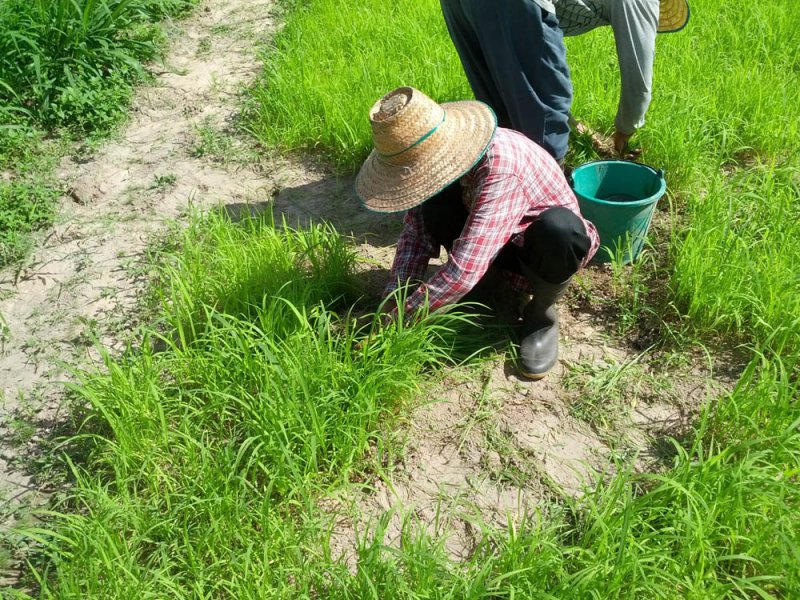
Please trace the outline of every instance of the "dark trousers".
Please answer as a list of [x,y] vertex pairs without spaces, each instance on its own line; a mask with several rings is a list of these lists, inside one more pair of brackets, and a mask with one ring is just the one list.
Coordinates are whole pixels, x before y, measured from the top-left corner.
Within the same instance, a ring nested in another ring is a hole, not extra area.
[[572,89],[562,32],[554,15],[542,9],[532,0],[440,0],[446,24],[475,97],[489,105],[496,113],[499,125],[519,131],[544,148],[557,160],[561,161],[567,152],[569,132],[568,117],[572,99]]
[[[522,247],[509,242],[503,247],[491,266],[522,275],[521,263],[547,282],[556,284],[564,282],[577,272],[590,247],[591,243],[582,221],[575,213],[564,207],[553,207],[542,212],[539,216],[524,232],[524,243]],[[460,182],[456,181],[423,204],[421,208],[425,227],[434,239],[449,252],[455,240],[461,236],[469,214],[463,203]]]

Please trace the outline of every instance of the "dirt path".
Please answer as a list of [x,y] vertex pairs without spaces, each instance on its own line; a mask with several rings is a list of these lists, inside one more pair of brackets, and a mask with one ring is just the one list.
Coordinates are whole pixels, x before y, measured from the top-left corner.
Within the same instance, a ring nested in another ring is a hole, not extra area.
[[20,273],[6,271],[0,275],[0,312],[7,328],[0,358],[0,440],[0,516],[16,505],[37,504],[45,495],[17,461],[21,446],[32,445],[58,418],[62,394],[59,382],[67,377],[63,363],[86,364],[92,357],[90,334],[97,333],[105,344],[112,346],[125,336],[126,324],[121,317],[132,307],[140,290],[133,273],[137,260],[153,234],[192,205],[235,204],[262,200],[270,196],[274,183],[255,171],[227,160],[215,165],[208,155],[235,150],[220,131],[236,116],[241,91],[255,79],[260,67],[256,48],[272,33],[274,20],[271,0],[205,0],[193,16],[178,24],[163,71],[152,85],[140,91],[132,109],[132,119],[120,136],[87,160],[65,159],[60,174],[71,190],[63,200],[57,225],[50,231]]

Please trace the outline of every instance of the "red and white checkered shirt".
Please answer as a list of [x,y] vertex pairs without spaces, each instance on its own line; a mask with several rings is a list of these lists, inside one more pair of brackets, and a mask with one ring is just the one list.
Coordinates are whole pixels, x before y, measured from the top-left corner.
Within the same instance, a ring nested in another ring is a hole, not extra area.
[[[544,210],[555,207],[565,207],[580,216],[578,203],[558,164],[545,150],[516,131],[498,128],[483,158],[461,179],[464,201],[470,213],[460,237],[455,240],[447,260],[427,282],[421,284],[407,299],[406,310],[412,313],[427,301],[431,310],[457,302],[478,283],[500,251],[509,241],[522,246],[524,231]],[[399,282],[422,280],[430,259],[439,257],[440,247],[425,230],[420,207],[415,207],[407,212],[391,271],[390,281],[385,290],[386,296],[394,290]],[[581,217],[592,245],[581,266],[585,266],[599,248],[599,238],[595,226]],[[520,279],[514,283],[525,285]]]

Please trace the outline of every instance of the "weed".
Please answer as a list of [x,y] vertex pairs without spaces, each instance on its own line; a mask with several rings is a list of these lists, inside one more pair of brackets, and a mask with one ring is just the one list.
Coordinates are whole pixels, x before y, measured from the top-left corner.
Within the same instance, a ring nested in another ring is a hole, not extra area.
[[624,262],[633,250],[629,239],[628,242],[612,250],[611,255],[612,259],[610,263],[612,270],[612,289],[615,307],[619,308],[619,316],[617,321],[618,335],[625,336],[643,322],[649,312],[652,317],[652,310],[649,300],[649,287],[652,282],[657,280],[657,267],[653,253],[646,248],[642,250],[637,259],[630,263]]
[[654,374],[641,362],[646,353],[642,353],[628,361],[621,362],[612,358],[602,362],[582,360],[567,363],[567,371],[563,379],[563,387],[575,395],[569,404],[570,415],[601,430],[608,430],[623,421],[637,404],[654,398],[667,399],[674,395],[674,389],[668,375]]
[[28,253],[31,243],[30,233],[51,224],[55,214],[55,202],[58,195],[56,190],[46,185],[25,181],[12,181],[10,182],[0,182],[0,265],[13,264]]
[[184,10],[195,2],[124,0],[55,0],[36,0],[32,2],[9,0],[0,5],[0,97],[6,106],[14,107],[47,126],[66,125],[85,131],[108,130],[119,118],[130,97],[131,84],[146,76],[142,64],[159,53],[158,30],[147,24],[147,20],[155,20]]
[[6,345],[12,338],[12,332],[5,317],[0,312],[0,355],[4,355],[6,350]]
[[[253,102],[247,127],[264,143],[290,149],[312,149],[323,154],[343,170],[352,170],[369,152],[370,136],[367,111],[380,95],[399,85],[413,85],[440,101],[468,98],[471,94],[457,56],[447,35],[438,4],[432,1],[401,0],[390,8],[378,0],[361,0],[347,12],[334,0],[315,0],[304,4],[303,8],[290,12],[285,28],[275,38],[276,49],[267,55],[264,80],[253,91]],[[416,55],[424,60],[406,60],[408,48],[414,48]],[[396,15],[404,14],[403,26],[398,26]],[[358,15],[359,26],[354,28],[352,22],[353,15]],[[367,62],[354,61],[353,56],[363,56]]]
[[[269,546],[282,555],[295,535],[313,536],[313,531],[299,533],[290,514],[307,510],[318,488],[346,483],[361,458],[378,439],[378,424],[417,389],[421,370],[446,360],[449,333],[459,316],[451,314],[425,318],[411,329],[401,325],[373,331],[369,344],[355,344],[367,330],[327,309],[350,291],[354,257],[341,238],[323,226],[302,232],[276,226],[263,218],[234,225],[217,215],[196,221],[186,232],[181,253],[161,266],[165,287],[159,329],[147,331],[144,345],[117,360],[105,355],[106,373],[85,373],[75,389],[94,410],[89,420],[105,423],[110,434],[95,439],[97,449],[87,465],[76,472],[82,502],[96,502],[102,489],[128,490],[130,503],[115,494],[106,496],[127,519],[145,519],[127,542],[140,550],[168,542],[172,528],[183,522],[189,527],[188,536],[157,569],[202,556],[204,565],[221,548]],[[86,595],[117,596],[132,583],[127,570],[95,553],[103,545],[86,537],[94,517],[63,514],[63,525],[90,543],[50,586],[50,594],[60,595],[78,584]],[[252,556],[260,571],[275,560]],[[68,570],[89,584],[67,581]],[[203,567],[196,572],[204,577],[217,570]],[[226,584],[209,579],[210,591]],[[153,350],[153,341],[161,341],[163,351]],[[154,581],[153,591],[164,589]]]
[[210,53],[212,46],[212,42],[210,37],[205,37],[199,40],[197,49],[195,54],[199,57],[204,56]]
[[743,342],[771,338],[778,344],[795,345],[800,335],[797,318],[800,313],[800,278],[796,269],[800,261],[800,247],[796,242],[800,233],[800,211],[797,200],[800,194],[795,167],[774,164],[752,169],[729,177],[717,176],[709,180],[707,193],[690,197],[693,219],[675,242],[676,261],[671,282],[680,303],[696,326],[705,330],[722,331]]
[[166,173],[168,174],[155,175],[153,183],[150,189],[157,189],[163,191],[167,190],[173,187],[177,180],[177,176],[173,173]]
[[233,148],[233,141],[231,137],[216,128],[209,119],[205,119],[201,124],[195,127],[195,131],[197,139],[192,149],[192,155],[196,157],[203,157],[222,162],[227,162],[230,158]]

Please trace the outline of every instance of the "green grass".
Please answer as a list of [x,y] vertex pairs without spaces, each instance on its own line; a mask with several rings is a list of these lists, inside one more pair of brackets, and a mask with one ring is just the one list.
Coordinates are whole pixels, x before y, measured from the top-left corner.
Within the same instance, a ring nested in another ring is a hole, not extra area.
[[640,361],[649,352],[650,348],[627,361],[619,361],[610,356],[601,362],[585,359],[565,363],[567,369],[561,383],[565,391],[573,393],[567,405],[572,416],[602,431],[613,430],[614,426],[625,423],[631,412],[638,404],[656,399],[668,403],[676,399],[671,377],[661,374],[655,375]]
[[[800,596],[800,417],[797,189],[798,87],[795,83],[800,14],[788,0],[767,4],[718,6],[708,0],[694,1],[692,23],[684,33],[659,37],[654,105],[640,136],[647,161],[667,169],[675,228],[651,249],[665,296],[657,301],[644,293],[646,269],[634,272],[635,293],[627,295],[625,331],[631,330],[631,313],[675,314],[688,333],[731,345],[746,344],[752,358],[734,390],[705,407],[685,445],[675,443],[671,467],[658,474],[634,474],[624,469],[583,497],[550,504],[518,526],[499,531],[475,521],[483,540],[463,564],[451,561],[441,538],[427,537],[408,516],[400,549],[382,546],[383,518],[361,537],[355,574],[329,554],[327,537],[333,516],[320,509],[320,503],[380,468],[384,427],[391,427],[427,370],[447,360],[459,315],[432,316],[416,327],[384,329],[364,348],[353,345],[360,333],[345,315],[354,298],[351,249],[332,230],[288,231],[257,220],[234,225],[216,216],[193,222],[173,259],[161,257],[153,294],[161,317],[141,334],[141,345],[84,377],[75,390],[91,410],[80,435],[68,441],[90,446],[90,459],[75,463],[73,493],[46,527],[17,533],[38,542],[44,554],[33,565],[44,598],[697,598],[790,598]],[[365,1],[348,4],[311,0],[296,5],[269,58],[264,80],[255,92],[252,127],[261,140],[291,149],[319,148],[343,169],[353,169],[369,148],[366,113],[376,98],[395,85],[412,84],[441,100],[467,97],[467,88],[434,1],[388,5]],[[609,128],[615,107],[616,72],[608,31],[569,41],[576,88],[576,114],[598,128]],[[613,391],[613,370],[595,383]],[[631,281],[618,271],[613,282]]]
[[263,82],[255,88],[249,127],[260,140],[289,150],[312,149],[322,153],[343,170],[351,169],[361,161],[369,150],[370,132],[367,114],[374,101],[388,91],[402,85],[414,85],[435,99],[462,99],[471,93],[438,11],[438,1],[401,0],[388,5],[378,0],[361,0],[343,7],[342,3],[330,0],[300,2],[289,17],[285,27],[275,40],[276,48],[267,57]]
[[[408,538],[401,553],[387,552],[374,545],[364,552],[357,582],[334,597],[409,598],[769,598],[792,597],[800,590],[800,574],[797,559],[800,548],[794,518],[800,496],[798,486],[787,485],[788,478],[797,477],[797,469],[785,470],[785,465],[798,465],[798,423],[747,428],[745,414],[754,408],[753,401],[763,410],[796,412],[791,406],[799,388],[776,369],[749,368],[738,388],[724,403],[730,410],[712,425],[705,416],[698,426],[695,443],[685,450],[678,447],[673,469],[662,475],[633,475],[625,470],[584,498],[533,518],[524,529],[490,534],[466,564],[455,567],[444,558],[441,546],[432,540]],[[739,426],[746,426],[738,434],[726,435]],[[765,395],[774,401],[762,404]]]
[[425,372],[446,361],[461,317],[456,314],[429,317],[413,328],[397,326],[379,331],[364,347],[355,344],[371,327],[369,320],[358,330],[346,312],[332,312],[329,307],[346,308],[353,298],[353,255],[343,239],[324,226],[296,232],[257,218],[235,225],[218,215],[192,221],[176,252],[159,255],[156,292],[161,317],[142,332],[140,346],[117,359],[105,356],[105,368],[84,374],[72,390],[89,408],[78,435],[66,440],[67,447],[80,445],[89,458],[72,466],[75,486],[57,512],[46,513],[47,527],[27,528],[15,534],[38,544],[43,554],[33,562],[41,598],[261,598],[265,597],[414,598],[554,597],[707,598],[791,597],[800,590],[797,558],[800,547],[795,516],[800,506],[800,437],[796,401],[799,385],[790,363],[766,354],[755,359],[733,393],[705,411],[687,448],[676,445],[672,469],[657,475],[635,475],[625,470],[580,499],[545,506],[518,527],[499,531],[476,520],[482,539],[473,555],[459,565],[449,558],[440,539],[429,538],[409,516],[399,549],[382,546],[382,520],[361,536],[356,574],[331,557],[327,537],[335,517],[320,508],[321,502],[382,468],[379,459],[389,450],[381,433],[414,395]]
[[124,118],[135,84],[147,78],[144,63],[159,56],[165,45],[165,37],[156,22],[160,19],[185,13],[197,0],[3,0],[0,4],[0,176],[0,237],[0,266],[20,261],[28,252],[32,243],[31,233],[50,225],[55,215],[55,201],[61,191],[54,175],[55,160],[66,152],[71,140],[85,138],[96,139],[108,133]]
[[118,120],[130,97],[131,85],[146,76],[142,63],[156,57],[159,53],[160,31],[151,24],[154,20],[184,11],[195,2],[191,0],[5,0],[0,6],[0,104],[15,112],[19,119],[27,119],[48,127],[67,126],[90,132],[108,128]]
[[88,463],[74,466],[75,488],[61,514],[52,516],[54,531],[34,530],[27,534],[41,542],[52,560],[39,574],[42,598],[211,597],[259,598],[272,591],[296,592],[318,584],[325,573],[303,573],[306,564],[324,558],[325,516],[316,506],[325,490],[346,485],[355,474],[378,467],[364,458],[369,448],[382,448],[381,426],[417,391],[422,372],[446,360],[456,314],[429,317],[411,330],[400,325],[378,331],[363,348],[355,343],[374,327],[370,321],[362,324],[328,307],[345,306],[352,291],[354,255],[343,239],[324,226],[296,232],[257,218],[236,226],[217,214],[194,222],[183,238],[180,252],[172,261],[161,255],[161,318],[142,334],[141,347],[116,360],[106,356],[104,371],[83,374],[74,391],[91,410],[74,442],[80,440],[91,447]]
[[800,220],[800,182],[795,165],[779,167],[772,164],[739,171],[730,176],[718,175],[708,181],[706,193],[691,195],[689,202],[690,222],[678,242],[673,283],[677,298],[685,305],[687,314],[696,326],[726,333],[745,342],[773,338],[773,342],[796,350],[800,337]]

